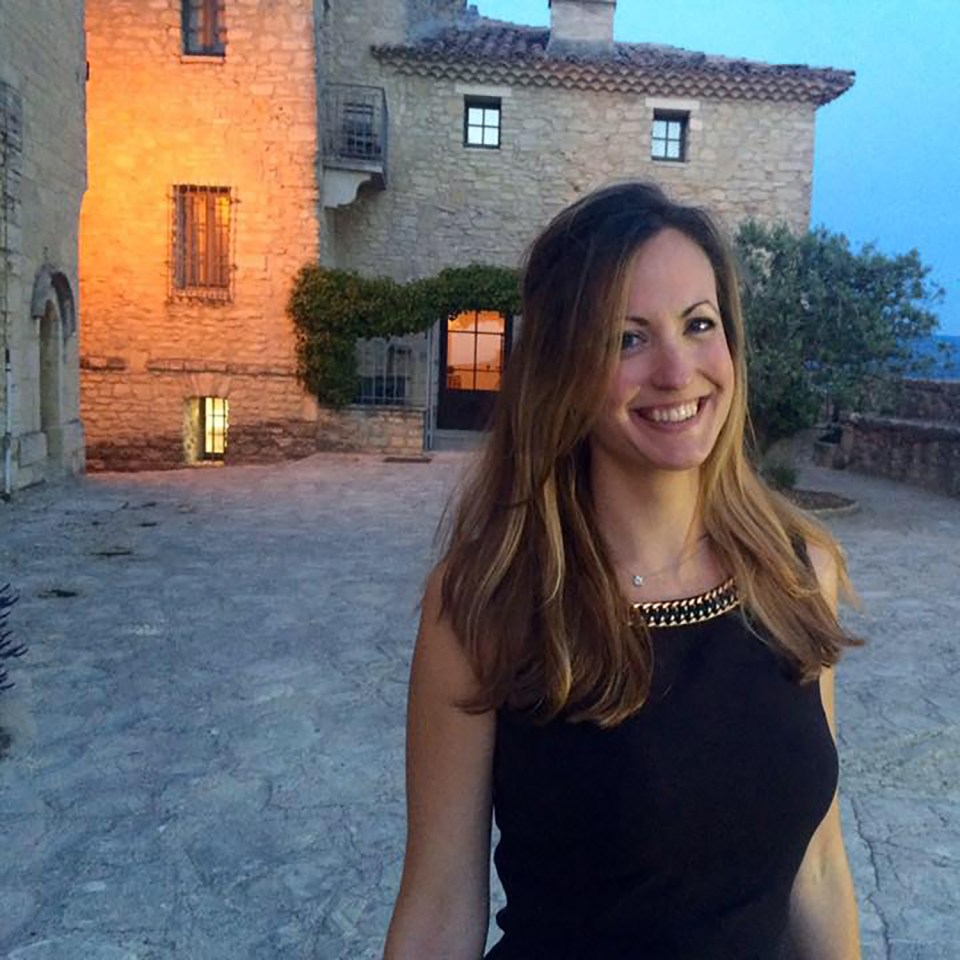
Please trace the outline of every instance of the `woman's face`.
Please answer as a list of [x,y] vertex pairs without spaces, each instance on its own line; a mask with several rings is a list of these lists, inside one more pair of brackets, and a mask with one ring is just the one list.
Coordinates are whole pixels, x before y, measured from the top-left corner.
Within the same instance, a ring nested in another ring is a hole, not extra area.
[[593,455],[665,472],[698,469],[710,455],[728,415],[734,390],[734,367],[720,315],[714,270],[703,249],[681,232],[668,227],[643,245],[633,265],[619,362],[607,390],[603,411],[590,437]]

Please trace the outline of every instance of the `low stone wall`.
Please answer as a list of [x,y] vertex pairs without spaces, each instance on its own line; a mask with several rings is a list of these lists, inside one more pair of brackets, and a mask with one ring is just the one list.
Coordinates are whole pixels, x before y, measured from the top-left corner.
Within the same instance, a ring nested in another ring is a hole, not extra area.
[[947,381],[923,380],[905,380],[902,385],[902,391],[897,404],[896,416],[902,419],[960,424],[960,381],[955,380]]
[[816,442],[814,446],[814,461],[820,465],[851,469],[908,483],[952,496],[960,496],[960,381],[943,381],[911,379],[902,381],[893,416],[870,413],[852,413],[843,418],[842,435],[839,443]]
[[353,405],[339,410],[320,408],[318,416],[317,449],[323,451],[370,452],[393,456],[419,456],[423,454],[424,409],[416,407],[393,407]]
[[845,421],[840,445],[846,465],[855,470],[913,484],[953,496],[960,496],[960,419],[951,423],[864,414],[851,414]]
[[317,451],[317,401],[305,394],[292,371],[277,367],[176,360],[152,360],[145,370],[129,370],[121,357],[84,357],[81,363],[87,466],[88,471],[132,471],[174,469],[196,465],[196,453],[190,450],[191,431],[198,425],[190,423],[189,408],[192,399],[209,396],[224,398],[229,404],[227,440],[224,460],[226,464],[269,462],[305,457]]
[[306,395],[292,372],[281,369],[248,369],[235,363],[216,369],[210,362],[152,361],[146,371],[129,371],[121,358],[87,358],[82,365],[87,467],[91,472],[175,469],[204,462],[197,460],[195,447],[196,411],[191,408],[199,398],[213,396],[229,401],[227,440],[224,458],[225,464],[264,463],[305,457],[320,451],[366,452],[394,456],[417,456],[423,453],[424,408],[352,406],[339,411],[319,406],[313,397]]

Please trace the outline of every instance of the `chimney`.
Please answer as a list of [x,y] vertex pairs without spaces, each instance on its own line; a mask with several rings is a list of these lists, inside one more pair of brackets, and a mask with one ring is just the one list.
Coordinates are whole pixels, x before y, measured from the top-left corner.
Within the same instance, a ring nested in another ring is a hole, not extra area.
[[616,0],[549,0],[551,15],[551,25],[548,51],[556,53],[580,51],[601,52],[609,50],[613,45],[613,29]]

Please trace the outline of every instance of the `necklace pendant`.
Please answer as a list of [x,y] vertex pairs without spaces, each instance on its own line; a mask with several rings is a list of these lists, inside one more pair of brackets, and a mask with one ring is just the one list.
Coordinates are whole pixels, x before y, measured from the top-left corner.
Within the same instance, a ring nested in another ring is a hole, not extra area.
[[643,575],[636,574],[632,576],[632,582],[634,586],[639,587],[643,585],[644,579]]

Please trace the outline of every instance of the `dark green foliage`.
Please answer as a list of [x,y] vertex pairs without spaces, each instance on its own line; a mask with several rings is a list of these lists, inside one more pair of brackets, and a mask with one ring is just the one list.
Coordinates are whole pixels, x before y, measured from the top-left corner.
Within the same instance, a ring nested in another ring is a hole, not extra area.
[[761,472],[766,483],[773,488],[781,491],[795,489],[798,473],[794,466],[784,461],[774,461],[763,465]]
[[929,272],[915,251],[889,258],[868,244],[855,254],[845,237],[819,228],[798,237],[784,225],[765,226],[751,220],[740,226],[735,242],[744,279],[743,304],[747,330],[751,414],[761,448],[814,424],[825,404],[834,414],[842,409],[875,409],[889,400],[900,376],[924,374],[930,362],[911,358],[910,342],[929,335],[937,326],[937,318],[930,308],[942,298],[942,290],[928,280]]
[[22,656],[26,651],[26,647],[13,643],[12,632],[8,626],[8,617],[10,610],[18,598],[12,591],[9,584],[5,584],[0,589],[0,691],[8,689],[14,685],[8,681],[8,673],[3,661]]
[[367,278],[351,272],[327,269],[312,263],[302,268],[295,279],[287,308],[297,329],[298,373],[302,383],[323,403],[338,407],[351,403],[357,392],[355,346],[358,339],[397,336],[426,331],[434,322],[468,310],[493,310],[508,316],[517,315],[521,306],[517,271],[482,264],[442,270],[437,276],[401,284],[387,278]]

